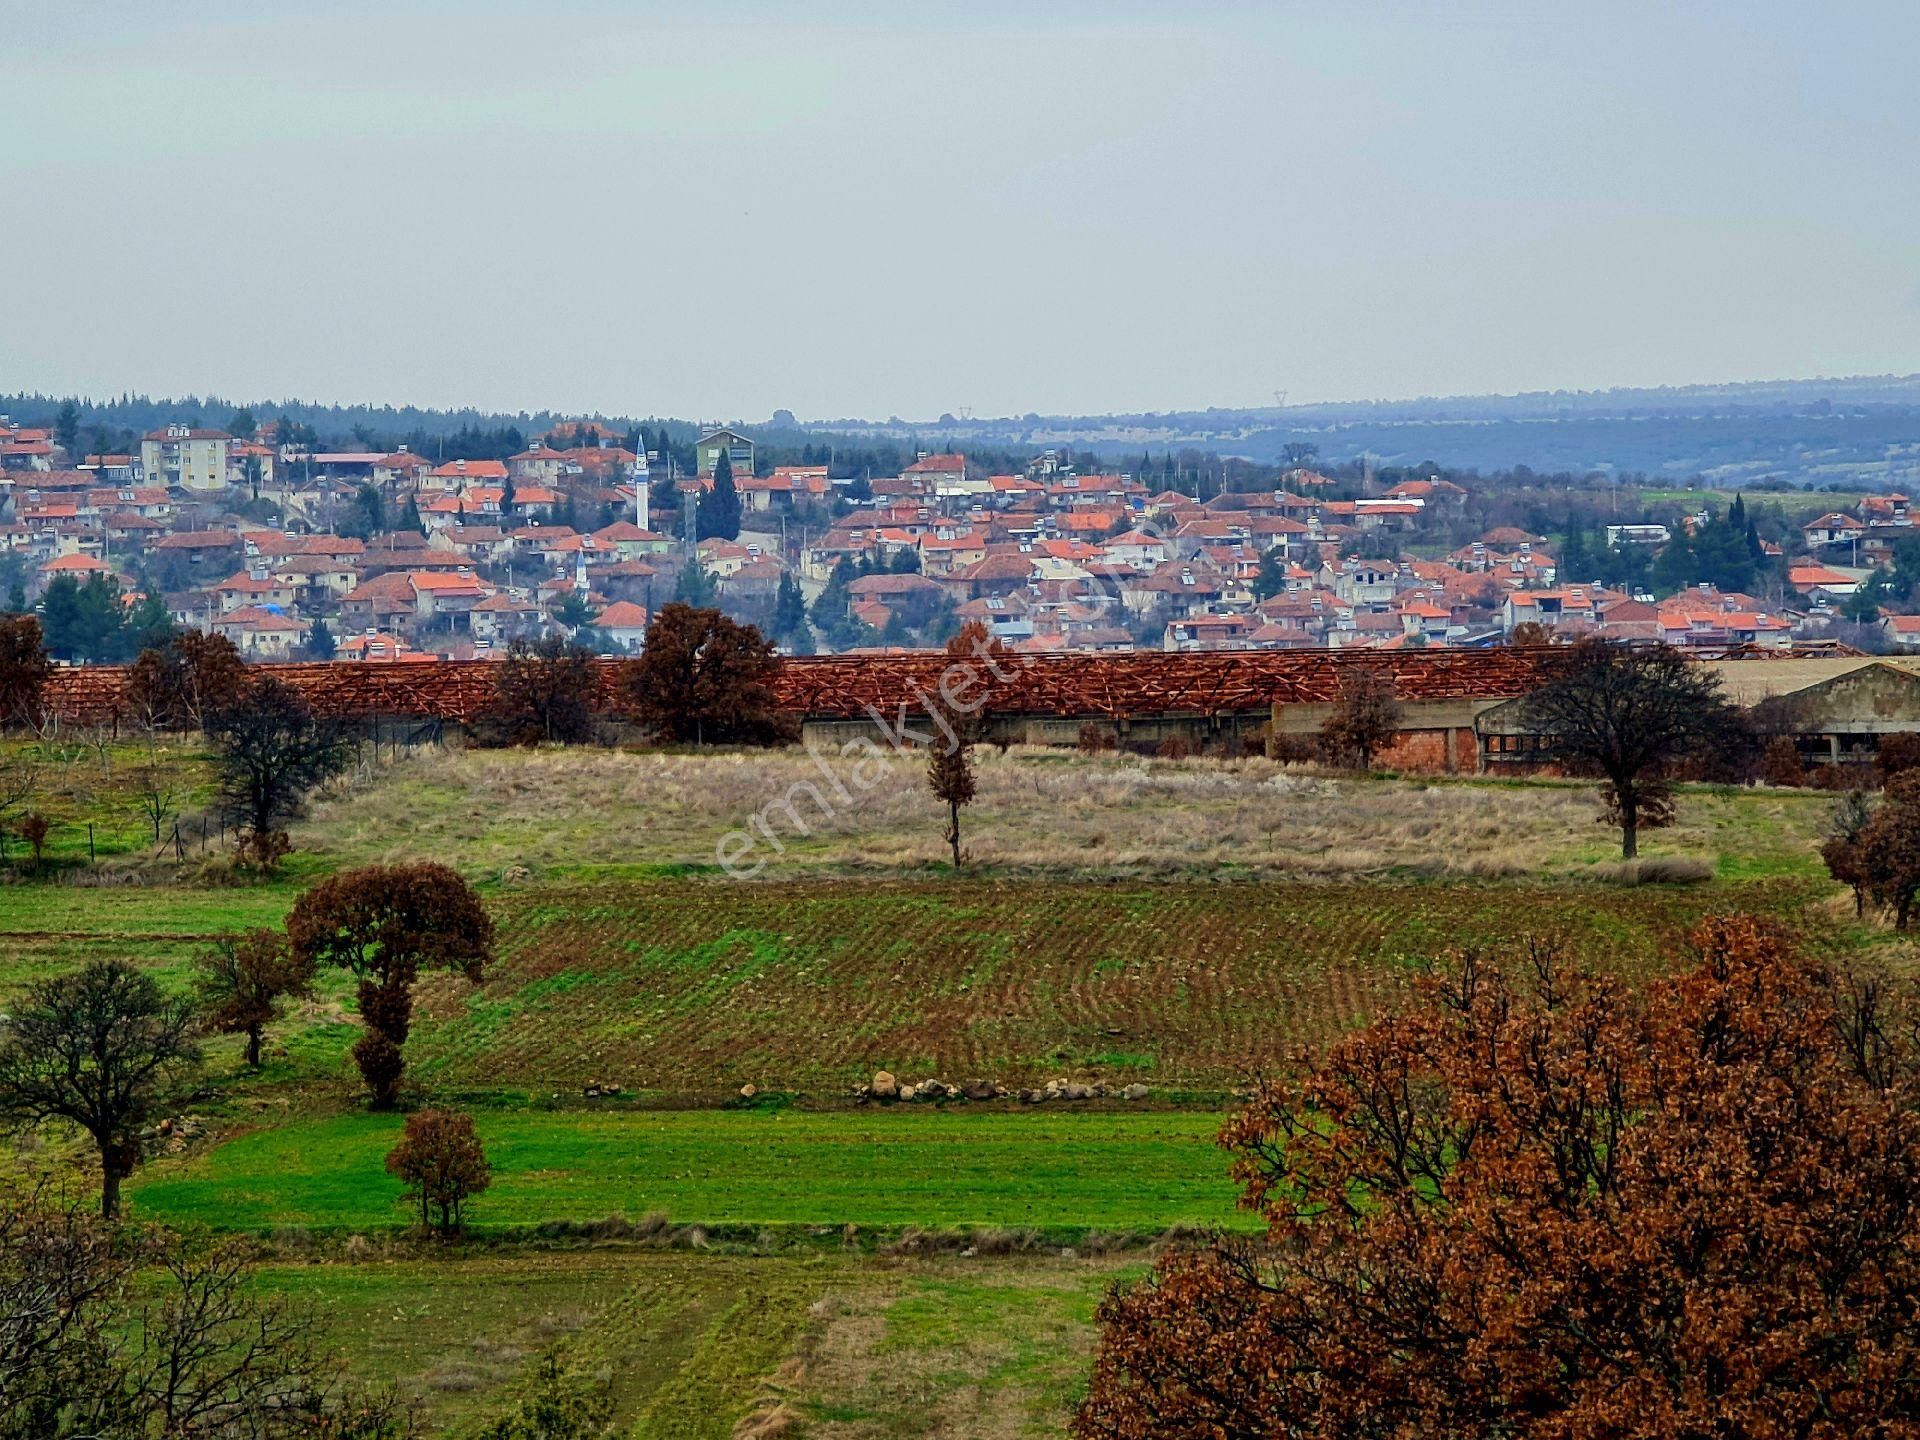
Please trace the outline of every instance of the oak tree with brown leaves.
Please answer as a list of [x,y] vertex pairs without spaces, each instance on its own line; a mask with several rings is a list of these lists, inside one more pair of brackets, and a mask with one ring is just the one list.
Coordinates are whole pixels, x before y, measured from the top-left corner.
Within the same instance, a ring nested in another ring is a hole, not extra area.
[[492,956],[494,927],[477,894],[456,872],[436,862],[368,866],[342,872],[312,887],[298,899],[285,924],[293,961],[307,969],[336,968],[351,970],[358,982],[358,1005],[366,1031],[353,1052],[376,1109],[393,1106],[404,1069],[403,1048],[410,1029],[414,984],[423,969],[453,970],[478,985]]
[[1400,729],[1404,715],[1389,677],[1370,667],[1355,667],[1344,670],[1338,678],[1338,695],[1333,709],[1321,726],[1322,745],[1330,760],[1364,771],[1370,770],[1374,756],[1393,742]]
[[659,735],[680,743],[774,745],[794,738],[793,721],[777,709],[770,685],[781,664],[774,648],[754,626],[739,624],[717,610],[696,608],[677,602],[662,606],[649,625],[641,658],[629,668],[626,685],[632,710],[642,724]]
[[311,993],[312,966],[294,957],[284,934],[270,929],[258,928],[241,934],[221,936],[201,960],[197,982],[203,1005],[202,1023],[213,1033],[245,1035],[245,1064],[254,1069],[260,1068],[266,1026],[280,1016],[286,999]]
[[1637,991],[1536,947],[1511,969],[1471,956],[1424,982],[1422,1004],[1339,1041],[1304,1079],[1264,1085],[1222,1132],[1246,1206],[1266,1221],[1264,1239],[1169,1252],[1144,1282],[1114,1291],[1099,1309],[1101,1336],[1091,1387],[1073,1427],[1081,1440],[1413,1440],[1428,1436],[1560,1440],[1833,1440],[1920,1432],[1920,1101],[1910,995],[1881,976],[1837,976],[1796,957],[1780,934],[1749,918],[1710,920],[1697,933],[1698,964]]
[[434,1224],[443,1236],[459,1231],[465,1201],[488,1188],[492,1174],[470,1116],[431,1108],[407,1116],[402,1138],[386,1157],[386,1169],[404,1182],[407,1196],[419,1205],[422,1229]]
[[525,637],[514,638],[496,672],[494,700],[476,728],[477,737],[485,744],[530,746],[543,743],[578,744],[592,740],[595,729],[594,706],[599,690],[599,679],[592,651],[554,634],[534,643]]
[[44,687],[52,667],[44,645],[40,620],[31,614],[0,617],[0,727],[39,730],[44,720]]
[[1853,839],[1851,859],[1869,899],[1893,912],[1897,929],[1907,930],[1920,884],[1920,771],[1905,771],[1897,774],[1886,784],[1883,801],[1873,809]]
[[1002,662],[1011,655],[978,621],[968,621],[944,647],[948,662],[933,693],[927,697],[930,724],[928,783],[934,798],[947,806],[948,818],[944,834],[955,870],[962,867],[960,810],[974,800],[977,790],[972,752],[990,706],[995,682],[1006,677]]
[[174,636],[165,646],[142,650],[128,671],[127,706],[135,721],[148,729],[203,728],[209,714],[239,703],[248,684],[248,668],[233,641],[224,636],[187,630]]

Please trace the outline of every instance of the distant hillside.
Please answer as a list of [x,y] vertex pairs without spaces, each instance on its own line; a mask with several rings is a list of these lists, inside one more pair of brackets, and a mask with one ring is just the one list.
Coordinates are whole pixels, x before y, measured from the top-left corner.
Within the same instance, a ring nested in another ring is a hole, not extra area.
[[930,422],[830,420],[811,428],[855,435],[918,436],[942,442],[1069,447],[1112,455],[1190,448],[1266,461],[1281,459],[1288,445],[1312,445],[1327,462],[1372,455],[1383,464],[1434,463],[1488,471],[1524,465],[1543,472],[1604,470],[1678,479],[1700,476],[1728,487],[1772,477],[1802,484],[1912,484],[1920,479],[1920,374],[1582,392],[1537,392],[1508,396],[1467,396],[1097,416],[941,417]]
[[[1119,459],[1142,453],[1193,450],[1270,462],[1285,459],[1289,446],[1310,446],[1329,464],[1370,455],[1383,465],[1435,464],[1487,472],[1525,466],[1544,473],[1603,471],[1679,481],[1699,477],[1727,488],[1768,479],[1847,488],[1920,485],[1920,374],[1594,391],[1568,391],[1105,415],[837,419],[740,425],[762,439],[894,441],[913,447],[1011,451],[1073,448]],[[512,427],[532,436],[573,415],[255,400],[245,402],[260,418],[283,415],[312,427],[328,441]],[[82,403],[82,423],[145,431],[173,418],[221,421],[242,403],[210,396],[173,399],[126,396]],[[0,413],[29,421],[50,419],[64,397],[22,392],[0,396]],[[623,431],[642,421],[680,445],[693,439],[695,422],[634,415],[593,416]]]

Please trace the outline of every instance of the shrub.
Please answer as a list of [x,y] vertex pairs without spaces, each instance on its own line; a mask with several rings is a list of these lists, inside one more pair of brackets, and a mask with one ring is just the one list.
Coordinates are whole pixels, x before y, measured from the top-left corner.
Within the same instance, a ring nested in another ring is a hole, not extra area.
[[1897,732],[1882,736],[1879,741],[1876,757],[1876,765],[1883,783],[1906,771],[1920,767],[1920,732]]
[[1116,749],[1118,741],[1116,735],[1105,727],[1093,722],[1082,723],[1079,730],[1077,748],[1080,753],[1086,755],[1095,755]]
[[1761,770],[1762,779],[1770,786],[1789,788],[1805,787],[1807,780],[1807,774],[1794,741],[1790,736],[1778,736],[1769,742],[1763,754]]
[[1155,757],[1172,760],[1183,760],[1189,757],[1191,750],[1190,743],[1182,736],[1169,736],[1159,741],[1154,750]]
[[46,816],[37,812],[31,812],[24,816],[20,824],[20,833],[30,848],[32,869],[37,872],[43,868],[45,845],[51,829],[51,823]]
[[1268,759],[1285,764],[1312,764],[1319,758],[1320,750],[1315,737],[1306,734],[1271,732],[1266,736],[1265,749]]

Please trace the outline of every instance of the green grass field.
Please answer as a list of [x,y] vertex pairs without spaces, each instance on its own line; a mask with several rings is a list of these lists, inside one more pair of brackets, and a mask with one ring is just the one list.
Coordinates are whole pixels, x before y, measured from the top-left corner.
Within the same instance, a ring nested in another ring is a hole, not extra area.
[[[901,1107],[858,1111],[480,1112],[477,1122],[494,1172],[492,1188],[472,1206],[475,1229],[658,1213],[676,1224],[899,1227],[1029,1226],[1053,1229],[1159,1230],[1171,1225],[1212,1226],[1233,1219],[1232,1190],[1213,1139],[1220,1117],[1200,1112],[1122,1114]],[[263,1230],[288,1224],[333,1231],[405,1226],[412,1221],[382,1160],[399,1136],[400,1117],[351,1114],[251,1131],[183,1164],[148,1167],[130,1193],[140,1215],[170,1224],[199,1223]]]
[[[212,1133],[185,1155],[150,1160],[128,1188],[137,1218],[271,1237],[262,1284],[315,1306],[355,1373],[402,1385],[437,1433],[458,1437],[514,1403],[536,1358],[550,1351],[613,1377],[619,1437],[726,1436],[748,1410],[783,1404],[809,1437],[858,1440],[1058,1434],[1083,1381],[1099,1294],[1143,1258],[1087,1252],[1177,1226],[1245,1226],[1214,1137],[1232,1088],[1402,1001],[1422,965],[1453,950],[1555,935],[1574,954],[1637,979],[1682,959],[1685,933],[1706,913],[1745,908],[1781,916],[1822,952],[1884,944],[1825,879],[1816,853],[1834,798],[1809,792],[1682,787],[1678,826],[1646,836],[1648,853],[1710,860],[1715,879],[1683,888],[1609,884],[1613,846],[1588,786],[1562,782],[1305,776],[1260,762],[1146,762],[1017,750],[984,756],[966,874],[949,874],[915,766],[844,824],[796,838],[762,878],[742,885],[713,873],[711,847],[800,775],[795,757],[424,753],[355,776],[295,827],[293,861],[271,882],[236,880],[211,847],[179,864],[132,842],[124,759],[51,755],[63,825],[96,824],[96,864],[59,849],[51,879],[0,872],[0,997],[91,958],[127,957],[178,989],[215,935],[278,922],[312,878],[352,864],[433,856],[478,884],[501,930],[497,959],[481,987],[440,974],[423,981],[409,1050],[410,1100],[472,1111],[496,1176],[469,1214],[480,1243],[443,1249],[417,1240],[383,1161],[402,1121],[364,1112],[348,1052],[359,1032],[349,977],[330,974],[271,1029],[266,1067],[244,1071],[237,1037],[213,1037],[194,1113]],[[851,1107],[850,1091],[874,1071],[1025,1086],[1053,1076],[1149,1085],[1149,1103]],[[887,1253],[912,1229],[951,1236],[1035,1235],[1045,1254]],[[32,1161],[88,1163],[66,1136],[46,1131]],[[645,1244],[594,1221],[665,1216]],[[618,1102],[583,1100],[589,1080],[624,1086]],[[755,1108],[720,1108],[749,1082],[765,1093]]]
[[798,1258],[595,1250],[373,1259],[353,1264],[269,1264],[257,1283],[320,1316],[357,1372],[371,1382],[395,1385],[424,1409],[431,1434],[458,1435],[511,1403],[535,1357],[552,1350],[580,1369],[611,1377],[615,1434],[625,1440],[726,1440],[738,1417],[758,1402],[780,1400],[803,1420],[806,1434],[828,1440],[901,1440],[946,1434],[976,1440],[1059,1432],[1081,1387],[1094,1307],[1107,1284],[1140,1268],[1139,1259],[937,1258],[910,1262],[826,1254]]

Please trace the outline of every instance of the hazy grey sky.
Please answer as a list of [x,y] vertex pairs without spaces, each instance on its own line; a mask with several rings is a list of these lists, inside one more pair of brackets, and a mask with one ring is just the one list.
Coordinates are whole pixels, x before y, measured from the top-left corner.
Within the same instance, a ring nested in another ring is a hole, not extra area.
[[1509,4],[777,3],[669,4],[0,0],[0,387],[460,404],[757,419],[784,405],[804,417],[1129,409],[1464,392],[1920,370],[1920,8],[1912,4]]

